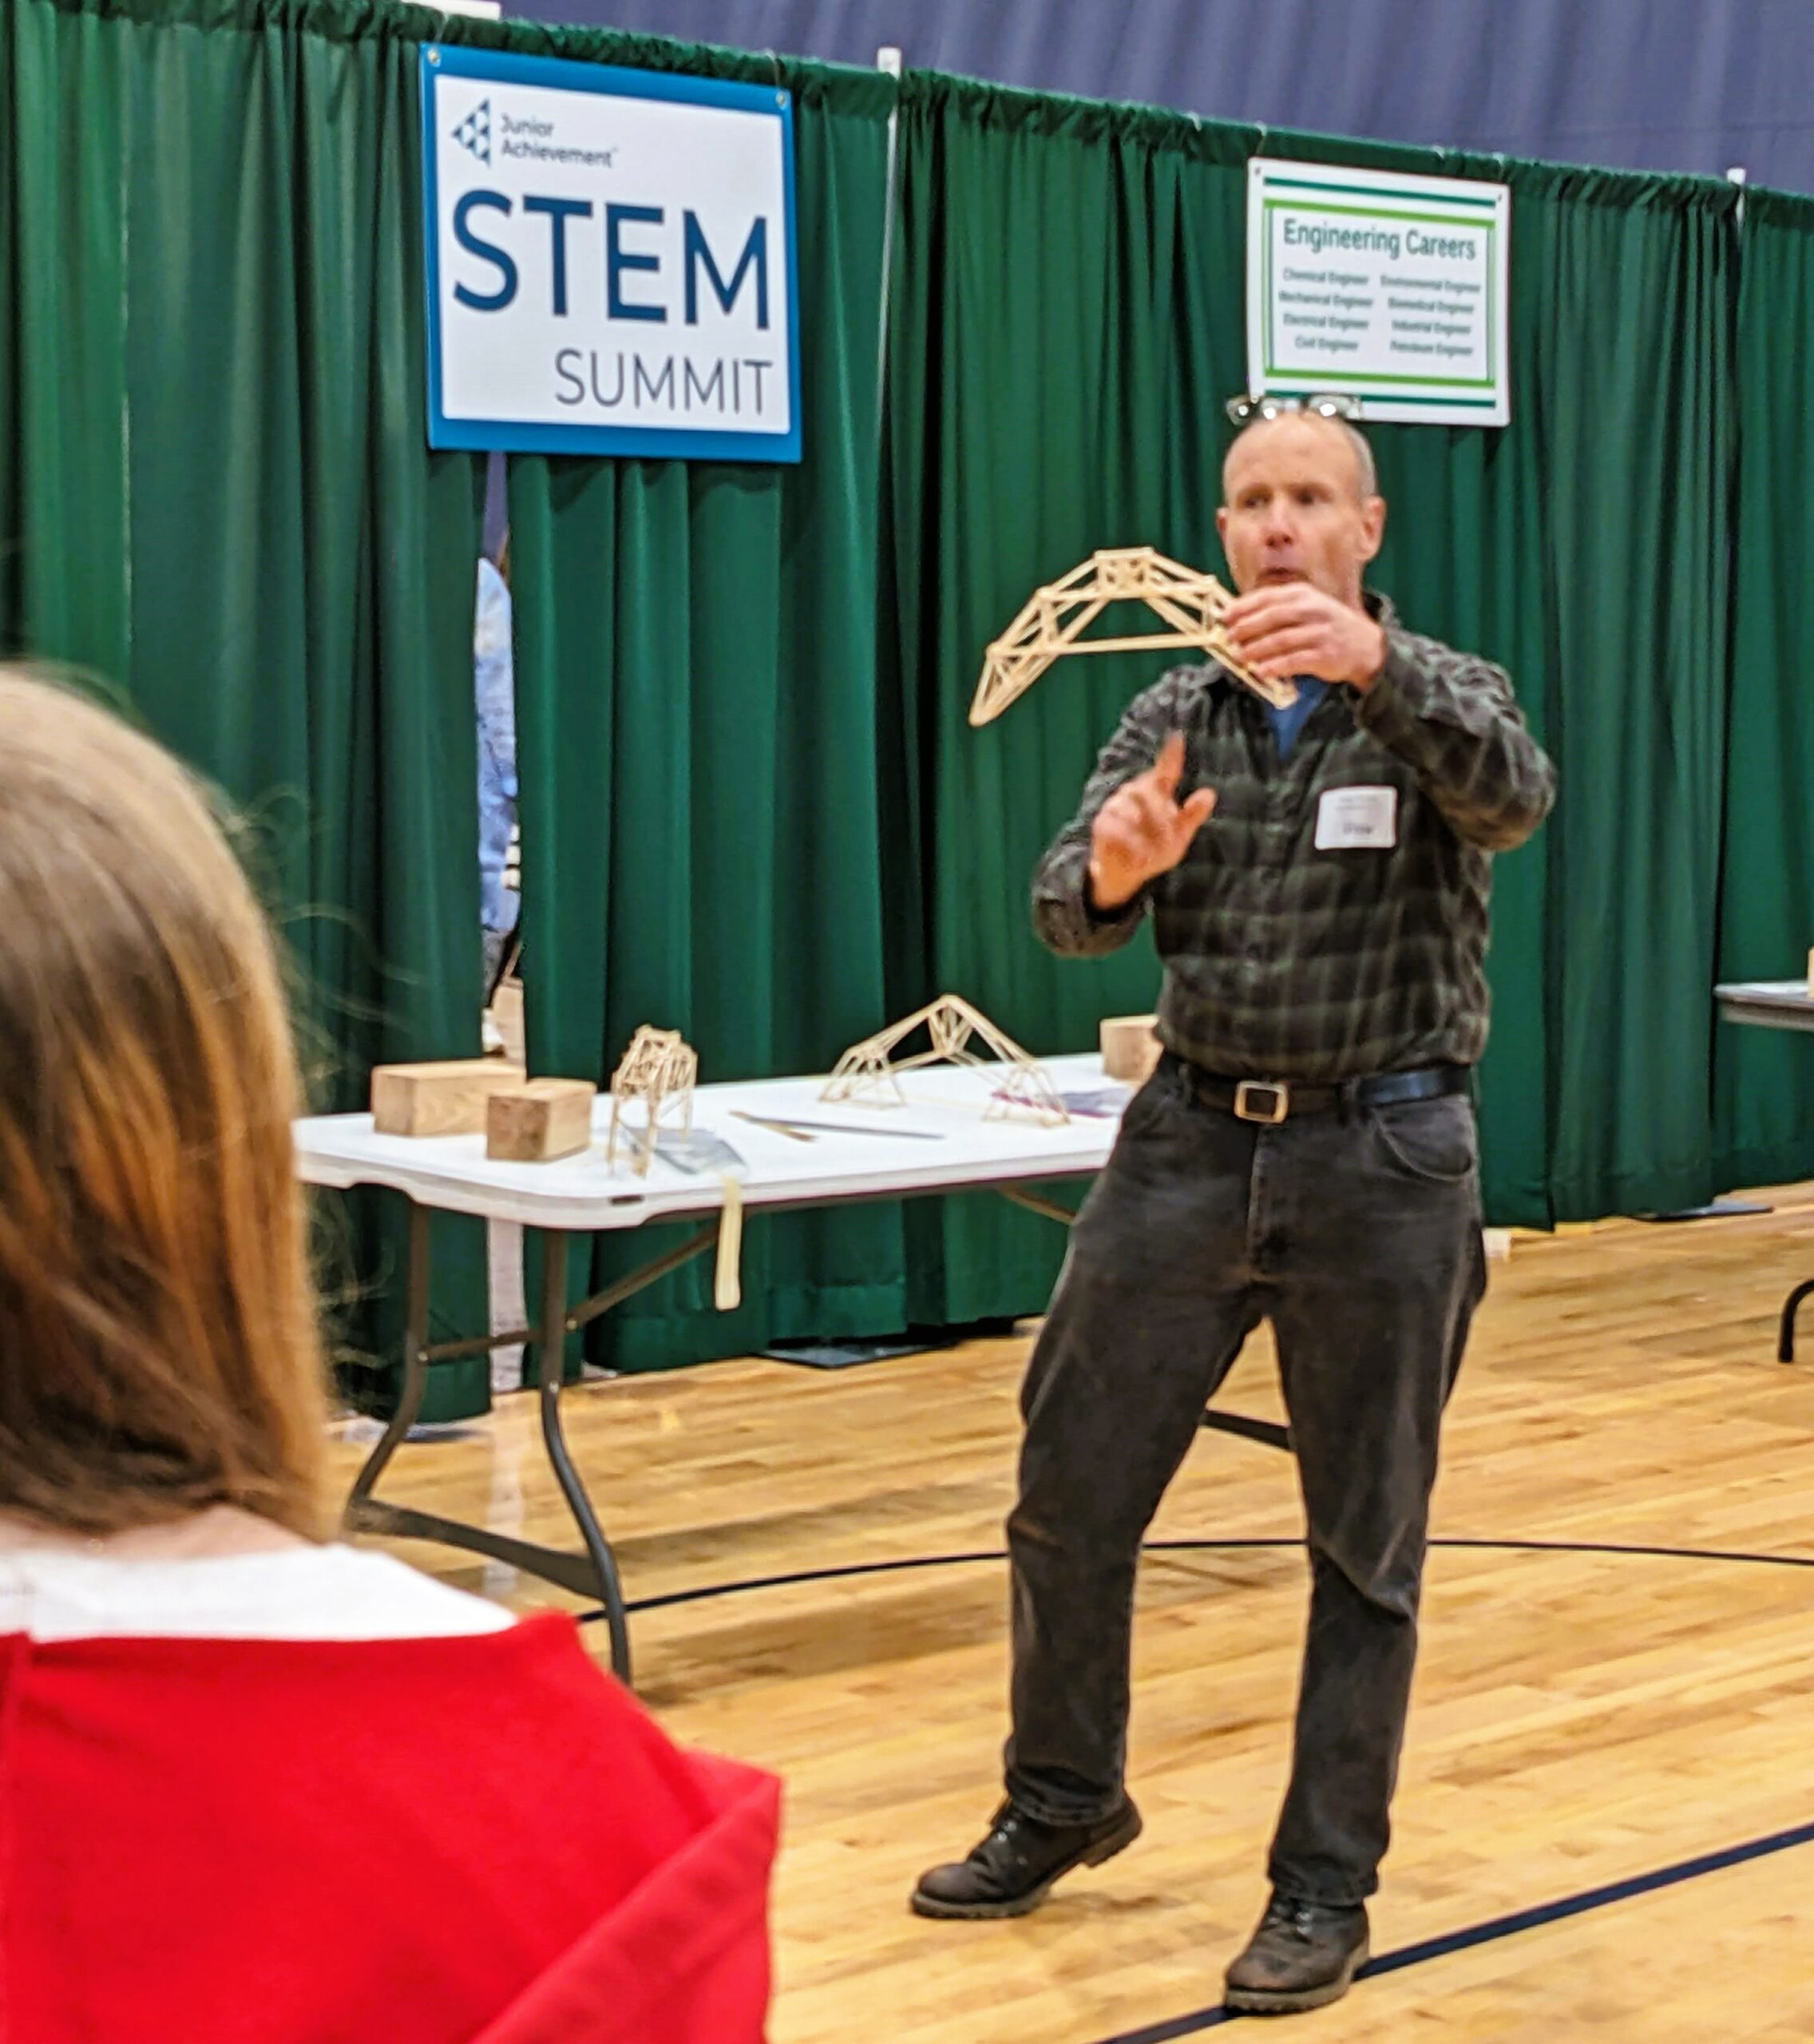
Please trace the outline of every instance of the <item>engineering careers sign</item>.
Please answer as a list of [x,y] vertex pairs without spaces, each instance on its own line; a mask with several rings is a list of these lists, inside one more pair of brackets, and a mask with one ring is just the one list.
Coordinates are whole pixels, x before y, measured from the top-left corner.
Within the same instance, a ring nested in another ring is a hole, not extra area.
[[1368,419],[1503,426],[1510,421],[1507,324],[1510,192],[1505,185],[1254,158],[1249,164],[1247,284],[1249,386],[1251,395],[1353,394]]
[[782,89],[428,44],[421,54],[429,330],[429,442],[432,447],[794,462],[801,458],[791,97]]

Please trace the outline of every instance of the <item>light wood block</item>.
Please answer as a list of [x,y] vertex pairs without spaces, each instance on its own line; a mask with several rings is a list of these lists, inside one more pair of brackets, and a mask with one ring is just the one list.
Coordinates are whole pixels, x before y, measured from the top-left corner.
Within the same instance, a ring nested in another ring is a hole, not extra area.
[[482,1131],[485,1126],[486,1103],[493,1093],[524,1084],[524,1068],[497,1059],[475,1059],[381,1066],[372,1071],[370,1101],[377,1133],[418,1138]]
[[511,1090],[493,1092],[486,1102],[486,1155],[489,1159],[513,1162],[550,1162],[586,1149],[591,1139],[592,1111],[597,1089],[592,1082],[563,1078],[537,1078]]
[[1140,1084],[1152,1075],[1162,1048],[1155,1032],[1155,1015],[1104,1019],[1100,1026],[1100,1043],[1105,1075],[1112,1079]]
[[489,1014],[507,1061],[527,1068],[524,987],[521,980],[511,977],[501,983],[494,995]]

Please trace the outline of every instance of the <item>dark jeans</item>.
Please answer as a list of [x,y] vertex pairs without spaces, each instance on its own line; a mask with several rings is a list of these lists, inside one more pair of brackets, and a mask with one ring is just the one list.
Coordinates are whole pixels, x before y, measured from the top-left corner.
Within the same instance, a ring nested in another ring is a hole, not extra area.
[[1168,1058],[1129,1107],[1113,1156],[1083,1208],[1025,1384],[1020,1498],[1008,1524],[1012,1569],[1013,1728],[1005,1759],[1008,1792],[1031,1812],[1056,1823],[1095,1820],[1123,1794],[1132,1602],[1139,1544],[1163,1492],[1195,1437],[1205,1405],[1261,1318],[1273,1321],[1308,1523],[1313,1588],[1291,1780],[1270,1855],[1273,1884],[1294,1898],[1349,1904],[1372,1893],[1383,1856],[1415,1658],[1416,1616],[1441,1416],[1485,1282],[1474,1108],[1465,1096],[1306,1115],[1263,1128],[1197,1101],[1182,1068]]

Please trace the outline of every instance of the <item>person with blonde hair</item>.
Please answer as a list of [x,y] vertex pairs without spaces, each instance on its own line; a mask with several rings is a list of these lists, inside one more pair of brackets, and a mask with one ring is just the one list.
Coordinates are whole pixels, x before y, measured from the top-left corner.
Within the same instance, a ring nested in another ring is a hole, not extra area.
[[0,1989],[7,2034],[46,2044],[80,2039],[287,2044],[381,2036],[390,2044],[548,2044],[582,2038],[755,2044],[769,1995],[766,1906],[779,1794],[769,1777],[675,1748],[587,1654],[570,1618],[525,1619],[327,1535],[325,1375],[290,1135],[300,1095],[273,937],[197,783],[152,742],[69,690],[0,670],[0,1796],[6,1826]]

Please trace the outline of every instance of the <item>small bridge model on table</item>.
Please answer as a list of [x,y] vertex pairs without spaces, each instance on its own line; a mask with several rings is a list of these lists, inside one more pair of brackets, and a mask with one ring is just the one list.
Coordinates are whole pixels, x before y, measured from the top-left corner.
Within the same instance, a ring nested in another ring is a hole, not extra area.
[[[828,1103],[865,1098],[893,1106],[905,1103],[897,1074],[940,1064],[980,1066],[988,1062],[969,1047],[975,1040],[986,1046],[1002,1068],[1003,1077],[985,1112],[984,1119],[1005,1119],[1022,1111],[1046,1126],[1060,1126],[1070,1120],[1069,1112],[1043,1068],[1000,1029],[960,996],[947,994],[874,1036],[861,1040],[842,1054],[820,1097]],[[930,1048],[898,1060],[892,1054],[924,1024],[929,1034]]]

